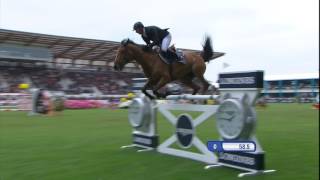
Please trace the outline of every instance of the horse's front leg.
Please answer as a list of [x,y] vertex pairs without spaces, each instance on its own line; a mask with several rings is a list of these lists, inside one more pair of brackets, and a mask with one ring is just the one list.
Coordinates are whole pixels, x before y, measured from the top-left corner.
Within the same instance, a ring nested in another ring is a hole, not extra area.
[[148,97],[151,99],[155,99],[155,97],[149,93],[148,94],[147,89],[151,87],[152,83],[152,82],[149,78],[148,80],[144,86],[141,91]]
[[162,98],[160,97],[165,98],[166,96],[166,94],[162,94],[157,91],[160,89],[168,83],[170,82],[170,77],[164,76],[163,76],[153,89],[153,93],[159,98]]

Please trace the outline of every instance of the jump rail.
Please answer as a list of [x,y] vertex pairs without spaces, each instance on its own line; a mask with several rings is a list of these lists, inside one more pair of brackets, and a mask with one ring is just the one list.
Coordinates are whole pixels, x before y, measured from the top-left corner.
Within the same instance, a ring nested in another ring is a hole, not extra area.
[[219,95],[197,95],[187,94],[183,94],[181,95],[170,95],[165,98],[168,100],[217,100],[219,97]]

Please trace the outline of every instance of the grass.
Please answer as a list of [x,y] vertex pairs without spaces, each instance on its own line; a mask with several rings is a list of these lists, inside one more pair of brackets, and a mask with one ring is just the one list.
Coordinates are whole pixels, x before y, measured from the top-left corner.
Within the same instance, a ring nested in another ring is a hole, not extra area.
[[[176,180],[211,179],[235,179],[240,171],[228,168],[211,169],[207,171],[203,169],[204,164],[186,159],[165,155],[154,152],[137,153],[134,149],[126,149],[120,150],[120,146],[131,143],[131,128],[128,122],[126,110],[96,110],[68,110],[59,115],[49,117],[45,116],[29,117],[23,112],[0,112],[0,180],[85,180],[142,179],[165,180],[172,179]],[[265,180],[280,179],[314,180],[319,179],[319,111],[311,109],[311,104],[271,104],[265,109],[257,109],[258,115],[258,122],[257,135],[266,153],[266,169],[277,169],[276,173],[268,175],[246,177],[246,179],[261,179]],[[214,121],[210,120],[199,126],[197,133],[203,141],[217,139],[218,137]],[[171,135],[174,130],[169,123],[159,116],[159,133],[162,142]]]

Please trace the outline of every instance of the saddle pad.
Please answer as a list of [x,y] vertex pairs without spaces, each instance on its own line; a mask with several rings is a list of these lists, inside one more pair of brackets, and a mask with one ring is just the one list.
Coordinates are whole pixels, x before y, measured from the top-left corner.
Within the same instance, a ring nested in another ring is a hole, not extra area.
[[173,61],[172,60],[168,60],[168,59],[163,57],[161,54],[160,52],[159,55],[159,56],[162,61],[167,64],[172,64],[174,62],[178,62],[184,64],[186,64],[186,62],[183,51],[179,50],[176,50],[176,54],[178,57],[178,59]]

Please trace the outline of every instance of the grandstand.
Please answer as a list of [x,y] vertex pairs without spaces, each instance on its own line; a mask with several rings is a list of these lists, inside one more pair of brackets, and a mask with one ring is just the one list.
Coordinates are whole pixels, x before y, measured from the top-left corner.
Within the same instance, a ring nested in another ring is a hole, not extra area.
[[7,93],[19,92],[18,84],[23,83],[27,83],[34,87],[47,89],[53,91],[63,91],[70,94],[91,93],[107,94],[126,93],[131,82],[131,77],[144,77],[137,65],[129,64],[125,70],[126,73],[120,73],[112,71],[113,61],[119,44],[118,42],[80,38],[57,36],[42,34],[25,32],[0,29],[0,92]]
[[[139,78],[144,76],[138,64],[129,63],[121,73],[113,71],[113,62],[120,43],[111,41],[70,37],[52,35],[0,29],[0,92],[5,93],[13,93],[19,91],[18,84],[23,83],[28,83],[32,87],[43,88],[52,91],[62,91],[68,94],[95,93],[96,94],[122,94],[130,91],[131,83],[131,78]],[[213,58],[219,57],[225,53],[214,52]],[[187,49],[181,49],[183,50],[199,52],[199,51]]]
[[267,76],[264,84],[264,88],[263,93],[265,98],[267,102],[284,102],[288,103],[293,102],[315,102],[317,97],[319,96],[319,74],[315,73],[308,73],[306,74],[299,74],[281,75]]

